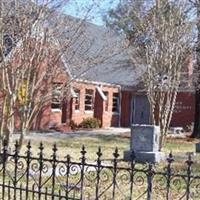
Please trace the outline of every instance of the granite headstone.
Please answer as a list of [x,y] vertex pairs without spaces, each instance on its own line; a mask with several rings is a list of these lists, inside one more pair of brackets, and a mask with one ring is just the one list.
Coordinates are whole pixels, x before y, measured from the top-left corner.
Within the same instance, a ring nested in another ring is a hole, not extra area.
[[148,125],[132,125],[131,128],[131,137],[130,150],[124,152],[124,159],[128,161],[129,160],[131,159],[131,154],[133,150],[135,153],[136,158],[136,162],[140,162],[143,163],[147,162],[151,163],[155,163],[163,161],[165,158],[164,153],[159,151],[160,132],[160,128],[158,126]]
[[200,143],[196,143],[196,153],[200,153]]

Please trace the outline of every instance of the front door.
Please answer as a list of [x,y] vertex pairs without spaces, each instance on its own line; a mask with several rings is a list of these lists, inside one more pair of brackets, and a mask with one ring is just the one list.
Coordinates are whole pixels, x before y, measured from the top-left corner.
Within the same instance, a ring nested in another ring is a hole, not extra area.
[[150,105],[148,99],[145,95],[138,95],[133,97],[132,108],[132,123],[135,124],[150,124]]

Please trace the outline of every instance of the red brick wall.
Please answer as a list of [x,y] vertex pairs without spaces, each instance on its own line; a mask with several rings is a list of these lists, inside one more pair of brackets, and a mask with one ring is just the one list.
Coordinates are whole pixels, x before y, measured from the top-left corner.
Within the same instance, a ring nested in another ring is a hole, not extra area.
[[[48,105],[44,106],[38,115],[33,124],[33,129],[47,130],[50,128],[57,127],[61,125],[62,123],[62,110],[57,109],[51,109],[51,99],[52,98],[48,99]],[[61,68],[59,68],[57,73],[56,77],[53,78],[52,82],[55,83],[61,83],[65,84],[65,83],[68,79],[68,75],[64,72],[63,72]],[[52,83],[48,83],[48,87],[46,88],[49,90],[49,94],[51,97],[52,89]]]
[[188,125],[191,125],[194,121],[195,103],[195,98],[194,93],[188,92],[179,92],[177,96],[176,104],[175,107],[174,112],[172,117],[171,126],[179,126],[184,127]]
[[131,107],[132,93],[129,91],[122,91],[121,109],[121,126],[124,127],[129,127],[131,123],[130,121],[131,115]]
[[[190,92],[179,92],[177,96],[176,106],[175,107],[174,112],[172,117],[171,126],[179,126],[184,127],[191,124],[194,120],[195,104],[195,100],[194,93]],[[121,110],[122,110],[121,115],[121,126],[124,127],[128,127],[130,126],[131,108],[131,101],[133,93],[129,91],[122,91],[122,95]]]
[[80,124],[84,118],[93,117],[94,113],[93,111],[85,111],[85,89],[91,89],[95,91],[95,86],[93,85],[86,85],[75,82],[74,82],[72,87],[75,88],[79,89],[80,91],[80,101],[79,110],[75,110],[75,99],[73,99],[72,104],[72,109],[71,118],[75,123]]
[[[78,83],[73,83],[73,87],[80,89],[80,110],[75,112],[74,105],[74,99],[72,99],[71,106],[71,119],[77,124],[81,123],[84,118],[91,117],[95,117],[101,120],[102,124],[102,127],[118,126],[119,115],[112,113],[112,102],[113,92],[118,92],[118,88],[116,88],[105,86],[102,87],[102,91],[107,91],[109,95],[108,98],[109,103],[108,104],[108,112],[105,111],[105,100],[104,102],[96,89],[96,85],[87,84],[83,83]],[[177,96],[177,100],[176,104],[171,123],[171,126],[179,126],[184,127],[191,124],[194,118],[194,104],[195,102],[194,93],[179,92]],[[52,112],[51,107],[46,106],[43,110],[38,118],[38,122],[36,127],[42,129],[47,129],[52,126],[57,126],[61,125],[62,113],[57,111]],[[131,106],[132,92],[126,91],[122,91],[121,108],[121,127],[130,127]],[[95,112],[85,111],[85,104],[84,106],[85,98],[85,89],[93,89],[94,91],[96,103],[95,101]]]
[[[80,110],[75,112],[74,105],[74,101],[72,98],[72,103],[70,108],[66,108],[71,111],[70,115],[72,120],[79,124],[84,118],[97,116],[102,122],[102,127],[117,126],[119,119],[119,115],[112,113],[112,98],[113,92],[119,92],[119,87],[112,86],[107,84],[101,86],[103,91],[107,91],[109,94],[109,103],[107,113],[105,110],[105,103],[99,96],[96,100],[95,112],[85,111],[84,107],[85,99],[85,89],[93,89],[96,94],[96,88],[97,84],[86,83],[80,82],[73,82],[72,85],[80,90]],[[38,115],[33,124],[33,129],[47,129],[50,127],[60,126],[62,123],[62,110],[52,111],[49,98],[48,101],[48,105],[44,106]],[[44,91],[48,91],[51,96],[51,82],[60,82],[65,83],[68,78],[67,74],[63,71],[62,64],[61,60],[57,63],[52,63],[55,65],[55,76],[43,84],[40,89]],[[48,65],[47,64],[49,60],[46,59],[41,65],[39,69],[39,74],[42,74],[43,71],[45,71]],[[40,97],[43,97],[40,91]],[[38,94],[34,96],[38,97]],[[43,87],[44,84],[44,89]],[[53,62],[53,58],[52,61]]]
[[113,93],[115,93],[119,92],[119,89],[117,88],[112,88],[107,87],[103,88],[103,91],[107,91],[108,93],[108,111],[105,111],[105,100],[104,103],[104,110],[102,120],[103,127],[110,127],[112,126],[117,127],[119,123],[119,114],[117,113],[113,113],[112,110],[112,106],[113,100],[112,102],[113,97]]
[[48,105],[44,107],[43,108],[39,113],[33,124],[33,127],[31,127],[35,130],[48,130],[50,128],[50,124],[51,110],[51,105]]
[[94,94],[95,94],[97,94],[96,87],[98,85],[80,82],[75,82],[71,85],[75,88],[79,89],[80,91],[80,109],[77,111],[75,111],[75,106],[74,102],[75,102],[73,99],[72,107],[72,111],[71,118],[75,123],[80,124],[84,118],[92,117],[96,117],[95,116],[100,119],[102,123],[102,127],[118,126],[118,122],[119,116],[113,113],[112,112],[112,101],[113,93],[115,92],[119,92],[119,88],[117,87],[110,86],[104,85],[100,86],[102,90],[103,91],[107,91],[109,95],[108,98],[108,110],[106,113],[105,108],[105,103],[100,96],[100,95],[96,97],[94,96],[94,98],[96,101],[95,105],[97,106],[93,107],[97,110],[93,111],[85,111],[85,91],[86,89],[90,89],[94,90]]
[[104,124],[102,122],[104,110],[104,101],[98,91],[96,89],[95,93],[95,97],[94,108],[94,117],[100,120],[103,126]]
[[[80,89],[80,110],[75,112],[74,105],[74,99],[69,103],[67,108],[71,111],[70,115],[72,120],[78,124],[81,123],[84,118],[91,117],[96,117],[100,119],[102,123],[102,127],[118,126],[119,119],[119,115],[112,113],[112,103],[113,93],[119,91],[119,88],[116,87],[102,86],[102,91],[107,91],[109,95],[108,98],[108,111],[105,111],[105,106],[106,102],[102,100],[101,97],[96,89],[96,85],[82,83],[74,82],[72,86]],[[194,106],[195,104],[195,100],[194,93],[186,92],[179,92],[177,96],[177,100],[172,119],[171,126],[179,126],[184,127],[191,124],[194,120],[194,114],[195,110]],[[56,126],[60,126],[62,121],[62,111],[51,111],[51,105],[47,105],[42,109],[35,122],[32,129],[40,129],[45,130]],[[130,127],[131,106],[132,92],[122,91],[121,112],[121,127]],[[85,111],[85,104],[84,106],[85,98],[85,89],[93,89],[94,91],[96,103],[95,104],[95,112],[89,112]]]

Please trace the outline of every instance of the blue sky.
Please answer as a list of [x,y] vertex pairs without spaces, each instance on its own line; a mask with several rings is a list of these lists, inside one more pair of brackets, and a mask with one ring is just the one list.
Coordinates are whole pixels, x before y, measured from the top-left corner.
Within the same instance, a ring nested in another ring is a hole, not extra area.
[[90,11],[87,16],[88,21],[90,21],[98,25],[103,25],[102,16],[103,15],[109,10],[112,8],[116,7],[120,0],[69,0],[68,6],[67,7],[64,12],[69,15],[71,15],[77,17],[83,18],[85,17],[88,10],[90,10]]

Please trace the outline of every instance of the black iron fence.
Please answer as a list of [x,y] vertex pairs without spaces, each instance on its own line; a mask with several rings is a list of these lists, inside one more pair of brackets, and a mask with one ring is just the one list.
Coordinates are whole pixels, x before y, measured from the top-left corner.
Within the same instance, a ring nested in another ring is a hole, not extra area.
[[182,168],[175,165],[171,152],[166,162],[158,166],[150,164],[136,164],[134,151],[132,154],[132,162],[129,163],[119,160],[119,154],[117,148],[113,154],[113,159],[109,162],[102,159],[102,155],[101,148],[98,149],[96,162],[90,164],[85,157],[87,153],[84,146],[80,153],[80,162],[73,162],[68,154],[64,160],[59,160],[57,156],[57,149],[56,145],[53,146],[51,159],[45,158],[43,153],[44,147],[40,144],[38,157],[32,156],[30,142],[27,146],[27,150],[25,155],[19,155],[19,147],[16,142],[14,153],[9,153],[5,145],[1,154],[0,177],[0,199],[7,200],[50,200],[71,200],[69,199],[78,200],[135,200],[139,199],[146,200],[160,200],[193,199],[200,200],[200,176],[193,172],[192,167],[194,164],[189,154],[188,160],[181,165],[186,166]]

